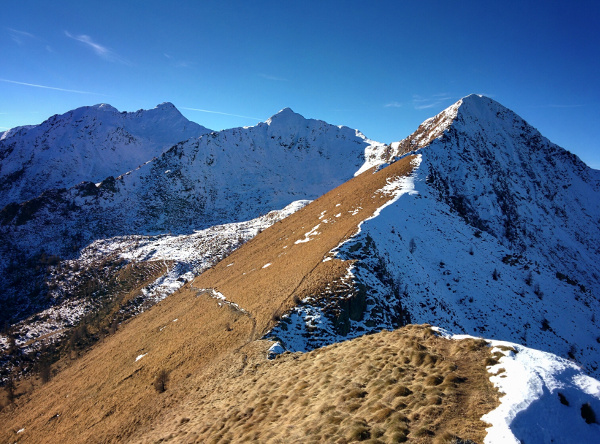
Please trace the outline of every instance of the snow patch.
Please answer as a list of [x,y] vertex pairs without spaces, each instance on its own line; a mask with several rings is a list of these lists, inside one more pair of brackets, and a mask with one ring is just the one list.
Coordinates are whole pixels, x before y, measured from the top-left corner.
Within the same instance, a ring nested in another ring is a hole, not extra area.
[[296,241],[295,240],[295,244],[305,243],[310,241],[316,236],[320,234],[321,233],[317,231],[321,224],[317,224],[316,226],[312,228],[309,232],[305,233],[305,237]]

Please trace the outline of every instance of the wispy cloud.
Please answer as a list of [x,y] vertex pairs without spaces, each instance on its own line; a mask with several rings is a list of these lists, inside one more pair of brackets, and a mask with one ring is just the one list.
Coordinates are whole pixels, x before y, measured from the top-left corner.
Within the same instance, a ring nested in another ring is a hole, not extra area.
[[163,53],[163,56],[169,60],[170,61],[170,65],[177,68],[187,68],[193,65],[195,65],[195,63],[184,60],[175,59],[173,56],[167,53]]
[[24,40],[31,39],[36,39],[36,36],[28,32],[23,31],[12,28],[6,28],[12,40],[16,43],[20,45],[24,45]]
[[72,39],[84,44],[99,56],[109,61],[122,63],[127,65],[131,65],[131,63],[107,47],[96,42],[89,36],[84,34],[80,35],[73,35],[65,30],[64,32],[66,36]]
[[228,113],[217,111],[185,107],[181,107],[181,109],[200,112],[230,116],[244,118],[260,121],[264,120],[254,117],[240,115]]
[[288,79],[271,75],[265,74],[263,73],[259,73],[258,75],[263,78],[268,80],[277,81],[288,81]]
[[49,86],[29,83],[16,81],[5,79],[0,79],[1,83],[2,82],[20,85],[33,87],[53,90],[65,92],[82,94],[99,95],[104,95],[104,94],[86,91],[68,89]]
[[395,101],[388,103],[384,105],[384,107],[389,108],[399,108],[403,106],[403,104],[399,102]]
[[414,95],[412,100],[413,106],[416,110],[420,110],[432,108],[437,107],[452,99],[453,98],[446,93],[442,93],[438,94],[434,94],[430,96],[426,97]]

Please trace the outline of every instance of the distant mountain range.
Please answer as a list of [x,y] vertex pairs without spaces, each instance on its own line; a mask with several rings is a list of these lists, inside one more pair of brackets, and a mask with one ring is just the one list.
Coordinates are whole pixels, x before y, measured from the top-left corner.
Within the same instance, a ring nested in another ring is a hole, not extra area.
[[[484,442],[538,442],[600,439],[600,383],[587,375],[600,377],[600,171],[589,168],[573,154],[549,141],[514,112],[486,97],[471,94],[424,123],[408,138],[387,145],[370,140],[356,130],[305,118],[287,108],[257,126],[212,132],[184,119],[170,103],[135,113],[120,113],[108,105],[81,108],[33,127],[23,127],[3,132],[0,142],[3,206],[0,212],[0,279],[3,319],[12,325],[2,344],[9,351],[11,334],[20,350],[36,354],[44,344],[56,343],[55,388],[39,386],[40,414],[29,413],[27,400],[8,418],[15,430],[1,435],[12,439],[23,423],[25,441],[50,433],[47,411],[66,412],[51,433],[64,437],[78,429],[82,440],[155,440],[164,436],[270,440],[341,434],[349,441],[380,437],[382,441],[462,442],[487,436]],[[302,361],[302,388],[288,378],[283,392],[246,395],[253,411],[232,413],[226,393],[236,380],[243,387],[259,386],[258,373],[283,385],[282,375],[267,369],[293,365],[295,359]],[[353,367],[344,357],[363,369],[347,379],[348,392],[332,400],[283,403],[283,398],[322,389]],[[473,404],[450,407],[450,399],[477,399],[475,390],[487,393],[485,420],[492,424],[486,436],[482,424],[456,428],[460,422],[443,415],[458,407],[466,425]],[[275,399],[308,424],[306,431],[272,432],[268,419]],[[151,373],[166,366],[172,374],[171,404],[155,405],[147,388]],[[461,383],[490,379],[483,372],[493,372],[492,382],[508,395],[495,401],[483,384],[455,395]],[[498,340],[487,350],[485,341],[469,339],[455,347],[444,345],[450,333]],[[53,405],[52,390],[74,386],[69,399]],[[9,352],[6,370],[35,366]],[[85,355],[65,371],[62,361],[85,351]],[[397,350],[385,330],[393,330],[405,348]],[[486,362],[462,364],[469,352]],[[90,376],[101,367],[110,383]],[[568,418],[565,427],[545,415]],[[265,362],[287,351],[313,353],[288,355]],[[411,374],[411,386],[404,385],[402,373]],[[147,426],[161,417],[158,430]],[[172,425],[174,416],[188,418]]]
[[18,203],[35,198],[47,190],[72,187],[83,181],[100,182],[110,176],[116,176],[136,168],[161,154],[178,142],[210,133],[208,129],[188,120],[170,103],[162,103],[153,109],[134,112],[120,112],[112,106],[105,104],[79,108],[60,115],[55,115],[38,125],[17,127],[0,134],[0,208],[12,202]]

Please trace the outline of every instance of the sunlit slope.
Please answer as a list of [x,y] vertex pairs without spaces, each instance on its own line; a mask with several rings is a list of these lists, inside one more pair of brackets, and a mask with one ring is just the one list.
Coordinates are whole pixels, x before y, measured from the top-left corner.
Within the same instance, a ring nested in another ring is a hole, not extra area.
[[[0,421],[6,425],[0,433],[0,440],[7,441],[17,437],[22,442],[105,442],[127,441],[131,435],[148,426],[158,415],[179,405],[192,392],[220,373],[217,366],[244,366],[244,346],[267,331],[274,323],[274,316],[293,304],[295,295],[301,297],[308,289],[317,291],[335,277],[344,274],[348,265],[338,260],[322,261],[328,252],[346,238],[356,232],[359,223],[392,198],[393,194],[379,192],[385,185],[412,172],[411,158],[406,158],[374,174],[370,171],[347,182],[288,218],[266,230],[223,261],[172,296],[120,327],[116,334],[107,338],[44,385],[17,399],[15,407],[8,407],[1,412]],[[158,394],[151,383],[160,369],[170,371],[170,381],[165,394]],[[320,222],[319,217],[325,210],[341,215],[330,222],[321,224],[311,241],[297,243]],[[229,301],[238,304],[239,309],[213,297],[214,292],[200,290],[216,288]],[[283,249],[292,253],[280,255]]]
[[485,365],[491,358],[485,341],[470,339],[456,341],[436,337],[428,326],[408,326],[392,332],[383,332],[336,344],[304,354],[299,353],[282,355],[273,361],[250,360],[244,370],[233,368],[224,376],[212,381],[211,390],[196,395],[196,402],[190,402],[170,414],[151,431],[146,432],[139,442],[148,443],[161,440],[170,442],[281,442],[300,443],[369,441],[381,443],[414,442],[449,442],[456,437],[483,443],[486,424],[479,419],[498,404],[498,394],[491,384]]

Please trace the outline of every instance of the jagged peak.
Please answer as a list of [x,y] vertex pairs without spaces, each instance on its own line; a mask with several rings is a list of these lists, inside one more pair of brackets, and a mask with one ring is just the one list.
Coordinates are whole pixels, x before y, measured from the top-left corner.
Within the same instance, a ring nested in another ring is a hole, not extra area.
[[78,109],[94,109],[103,111],[118,112],[120,112],[116,108],[109,104],[105,103],[101,103],[88,107],[83,107]]
[[281,110],[266,121],[267,124],[270,125],[274,122],[279,122],[277,123],[286,122],[292,122],[302,120],[306,120],[303,116],[295,112],[291,108],[287,107]]
[[166,101],[168,102],[163,102],[159,104],[154,108],[156,109],[177,109],[173,103]]
[[498,102],[486,96],[479,94],[471,94],[462,98],[435,116],[425,120],[413,134],[399,143],[405,151],[411,151],[422,148],[428,145],[434,140],[440,137],[451,127],[469,132],[478,131],[476,128],[488,127],[492,125],[496,126],[501,122],[506,122],[507,128],[516,126],[522,129],[526,127],[531,135],[539,134],[537,130],[529,125],[526,121],[515,113]]

